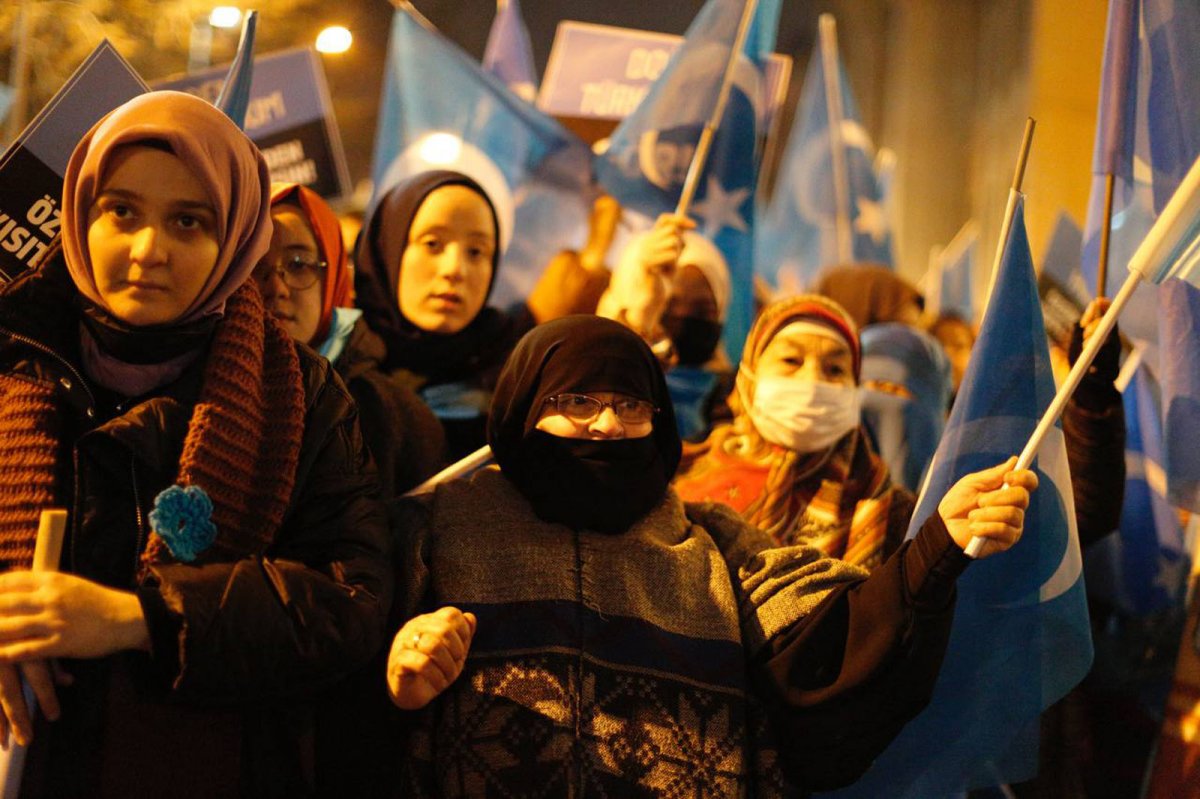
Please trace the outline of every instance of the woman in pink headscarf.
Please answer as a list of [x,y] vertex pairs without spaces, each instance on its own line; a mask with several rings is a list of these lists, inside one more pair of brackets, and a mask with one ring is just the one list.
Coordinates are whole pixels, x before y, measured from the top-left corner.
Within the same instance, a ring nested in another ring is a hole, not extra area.
[[[128,102],[106,116],[78,144],[69,162],[62,200],[62,247],[39,269],[0,289],[0,678],[0,740],[29,744],[22,795],[153,796],[303,795],[311,790],[307,745],[312,721],[304,694],[365,662],[377,647],[390,592],[385,523],[349,396],[324,361],[299,347],[264,309],[259,292],[246,280],[268,247],[271,231],[266,165],[257,149],[225,115],[191,95],[155,91]],[[49,506],[67,507],[70,518],[59,574],[29,571],[40,510]],[[20,673],[33,689],[40,711],[32,714],[20,694]]]

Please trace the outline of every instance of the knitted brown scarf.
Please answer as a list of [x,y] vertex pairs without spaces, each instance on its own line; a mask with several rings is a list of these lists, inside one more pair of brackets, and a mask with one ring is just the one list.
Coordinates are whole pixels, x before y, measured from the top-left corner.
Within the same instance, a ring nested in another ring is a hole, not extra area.
[[[230,298],[208,354],[201,390],[188,428],[176,483],[202,487],[213,503],[212,521],[218,527],[216,540],[203,557],[208,561],[260,554],[269,546],[281,523],[293,490],[304,423],[304,388],[294,342],[274,318],[264,312],[259,292],[247,283]],[[0,373],[0,568],[27,568],[31,564],[40,510],[55,504],[55,470],[60,447],[55,386]],[[157,534],[152,534],[145,558],[162,562],[171,554]]]
[[[272,541],[291,499],[304,425],[304,392],[298,357],[291,336],[264,308],[259,291],[247,282],[229,299],[206,363],[202,388],[185,438],[177,484],[202,487],[213,502],[217,537],[210,553],[220,558],[262,554]],[[147,557],[160,557],[153,540]]]
[[54,386],[8,374],[0,374],[0,569],[29,568],[32,562],[40,511],[55,505],[55,471],[59,446]]

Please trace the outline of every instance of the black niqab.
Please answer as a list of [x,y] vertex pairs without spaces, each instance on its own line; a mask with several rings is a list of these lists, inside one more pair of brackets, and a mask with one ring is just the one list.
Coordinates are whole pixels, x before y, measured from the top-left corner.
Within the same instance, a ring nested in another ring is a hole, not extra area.
[[[519,342],[500,375],[489,414],[488,440],[503,472],[527,498],[540,519],[608,533],[621,533],[660,502],[679,464],[681,445],[666,384],[658,361],[643,340],[623,325],[600,317],[583,315],[562,318],[535,328]],[[605,440],[560,438],[535,428],[547,398],[563,392],[583,393],[614,392],[653,402],[656,407],[652,432],[646,437]]]

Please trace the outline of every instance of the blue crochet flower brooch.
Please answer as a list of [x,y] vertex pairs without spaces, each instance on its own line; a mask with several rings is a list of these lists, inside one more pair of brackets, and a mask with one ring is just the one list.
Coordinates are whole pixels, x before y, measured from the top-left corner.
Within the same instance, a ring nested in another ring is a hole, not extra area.
[[178,562],[191,563],[214,543],[218,531],[212,520],[213,504],[206,492],[198,486],[186,486],[172,485],[158,494],[149,517],[152,528]]

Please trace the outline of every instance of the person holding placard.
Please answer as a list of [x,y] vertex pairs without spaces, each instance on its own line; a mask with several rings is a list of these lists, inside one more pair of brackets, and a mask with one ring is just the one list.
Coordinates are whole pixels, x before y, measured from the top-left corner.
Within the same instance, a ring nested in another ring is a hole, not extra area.
[[[270,246],[268,169],[259,151],[224,114],[198,98],[176,92],[152,92],[125,103],[96,124],[74,149],[63,186],[63,248],[42,267],[0,290],[0,472],[5,477],[0,500],[0,656],[1,737],[30,745],[22,794],[33,796],[299,796],[312,791],[310,692],[363,665],[378,647],[391,594],[388,532],[351,398],[326,362],[297,344],[267,312],[248,276]],[[28,571],[38,510],[57,501],[72,511],[60,573]],[[45,716],[31,725],[15,679],[18,667],[31,682]],[[54,660],[69,679],[54,686],[47,676]]]

